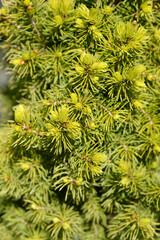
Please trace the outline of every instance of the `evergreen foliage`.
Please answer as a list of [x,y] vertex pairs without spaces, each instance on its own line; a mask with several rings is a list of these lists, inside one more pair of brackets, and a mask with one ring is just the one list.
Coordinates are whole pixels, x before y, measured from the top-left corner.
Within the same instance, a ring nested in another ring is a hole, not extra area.
[[[9,90],[15,104],[14,109],[14,120],[9,121],[8,128],[10,133],[6,141],[1,140],[0,155],[0,203],[0,240],[7,240],[115,240],[143,240],[147,239],[158,240],[160,236],[160,114],[160,70],[159,66],[160,60],[160,6],[159,1],[143,0],[125,1],[93,0],[12,0],[3,2],[3,6],[0,10],[0,29],[1,47],[4,51],[9,72],[12,76],[9,83]],[[1,139],[6,138],[3,133]]]

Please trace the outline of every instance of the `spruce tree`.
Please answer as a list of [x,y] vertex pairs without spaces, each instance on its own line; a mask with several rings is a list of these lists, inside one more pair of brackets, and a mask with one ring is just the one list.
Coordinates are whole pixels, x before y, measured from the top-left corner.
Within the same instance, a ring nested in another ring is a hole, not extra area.
[[2,134],[0,153],[0,240],[6,240],[144,240],[149,239],[156,240],[160,239],[160,169],[159,165],[160,161],[160,70],[159,66],[160,60],[160,6],[159,1],[143,0],[124,1],[96,0],[11,0],[3,2],[3,6],[0,10],[0,19],[1,48],[5,53],[5,59],[10,77],[8,91],[14,103],[14,119],[9,121],[6,127],[9,135]]

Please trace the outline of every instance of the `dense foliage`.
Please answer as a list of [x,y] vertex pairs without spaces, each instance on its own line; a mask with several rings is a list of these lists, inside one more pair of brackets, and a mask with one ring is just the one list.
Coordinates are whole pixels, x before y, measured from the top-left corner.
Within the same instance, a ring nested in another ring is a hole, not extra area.
[[12,0],[3,2],[3,6],[0,10],[0,18],[1,47],[6,53],[5,57],[11,78],[9,84],[9,91],[15,104],[14,108],[14,120],[9,122],[9,136],[5,142],[1,140],[0,183],[0,240],[7,240],[111,240],[130,240],[159,239],[160,209],[160,114],[159,110],[160,104],[160,52],[160,5],[158,1],[142,0],[125,1],[89,0],[31,0]]

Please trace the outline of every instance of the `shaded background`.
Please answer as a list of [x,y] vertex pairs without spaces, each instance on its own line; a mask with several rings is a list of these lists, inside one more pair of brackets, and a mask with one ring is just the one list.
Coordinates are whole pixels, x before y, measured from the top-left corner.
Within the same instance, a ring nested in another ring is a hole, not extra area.
[[[4,52],[3,54],[1,47],[0,50],[0,148],[1,150],[2,142],[2,141],[6,139],[7,135],[5,134],[8,133],[8,129],[5,126],[7,122],[7,120],[11,118],[12,116],[12,106],[9,94],[8,95],[7,86],[9,77],[6,73],[5,69]],[[0,2],[0,8],[2,5],[0,0]],[[1,41],[0,44],[1,46]]]
[[8,119],[11,117],[12,113],[11,114],[12,110],[11,101],[9,96],[8,94],[7,87],[9,76],[7,76],[5,69],[5,63],[3,59],[4,56],[2,52],[2,49],[0,49],[0,127],[2,127],[2,124],[7,122],[7,118]]

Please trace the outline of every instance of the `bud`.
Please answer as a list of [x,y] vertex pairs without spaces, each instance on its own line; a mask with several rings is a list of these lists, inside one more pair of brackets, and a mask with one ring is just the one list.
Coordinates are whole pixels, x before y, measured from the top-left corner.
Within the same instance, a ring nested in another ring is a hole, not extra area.
[[70,225],[66,222],[65,221],[62,225],[63,229],[65,230],[69,229]]
[[135,26],[137,25],[137,21],[135,20],[131,23]]
[[120,117],[120,115],[118,114],[114,114],[113,117],[114,120],[118,120]]
[[123,79],[121,74],[119,73],[121,72],[116,72],[114,73],[113,74],[114,79],[115,77],[116,82],[121,82],[122,80]]
[[32,6],[28,6],[27,9],[27,10],[31,11],[29,10],[33,10],[33,7]]
[[49,124],[47,124],[48,131],[47,135],[50,136],[54,136],[55,138],[59,138],[61,136],[61,132],[60,131],[57,127],[53,127],[53,125]]
[[143,104],[138,100],[133,100],[133,105],[138,108],[142,108]]
[[95,84],[99,81],[99,77],[98,76],[94,76],[93,75],[92,80]]
[[78,66],[75,67],[76,72],[79,74],[84,74],[84,68],[78,65]]
[[16,66],[20,66],[21,64],[21,59],[15,59],[11,61],[12,64]]
[[89,53],[87,53],[83,52],[81,55],[80,59],[81,61],[82,62],[87,65],[93,64],[91,63],[94,61],[95,57]]
[[34,202],[32,205],[31,203],[31,208],[35,210],[37,209],[37,206]]
[[38,133],[39,136],[44,136],[44,132],[40,131]]
[[38,50],[36,49],[32,51],[36,54],[38,54]]
[[63,25],[63,20],[61,16],[60,15],[56,15],[54,18],[54,22],[57,27]]
[[38,51],[39,50],[34,50],[30,52],[30,59],[32,59],[36,57],[37,57]]
[[77,178],[76,181],[77,186],[78,185],[82,185],[83,181],[83,179],[81,178]]
[[152,81],[153,75],[149,74],[147,77],[148,80],[151,81]]
[[154,35],[155,39],[158,41],[160,41],[160,29],[156,29],[158,30],[155,30]]
[[85,28],[85,24],[84,24],[83,20],[78,18],[76,21],[76,27],[79,28]]
[[153,147],[154,152],[155,151],[160,152],[160,146],[156,145]]
[[29,170],[30,169],[30,165],[27,163],[25,163],[21,165],[21,168],[25,171]]
[[82,110],[83,106],[82,103],[79,102],[75,104],[76,109],[78,110]]
[[113,11],[112,7],[108,6],[105,6],[104,8],[104,12],[107,14],[109,14]]
[[30,0],[24,0],[23,5],[24,3],[24,6],[28,7],[28,6],[32,5],[31,4]]
[[94,32],[95,31],[97,30],[96,26],[92,25],[89,27],[89,30]]
[[107,161],[107,156],[103,153],[99,153],[95,154],[92,158],[92,162],[97,165],[104,163]]
[[152,13],[152,7],[149,3],[148,5],[148,2],[145,2],[142,4],[141,5],[142,12],[147,13],[145,14],[150,13],[148,14]]
[[151,223],[151,219],[149,218],[143,218],[139,220],[139,225],[140,227],[144,227],[149,226],[147,225]]
[[22,59],[25,60],[29,60],[30,59],[30,55],[28,53],[24,53],[22,56]]
[[135,215],[132,215],[131,217],[134,221],[136,219]]
[[25,105],[19,104],[21,105],[16,106],[14,110],[16,111],[14,113],[15,117],[15,121],[18,123],[23,123],[25,121],[26,115],[26,110],[24,106]]
[[55,217],[52,219],[55,224],[61,221],[60,220],[60,219],[56,217]]
[[99,70],[100,71],[106,68],[107,66],[108,65],[104,62],[95,62],[91,65],[91,69],[95,70]]
[[58,52],[56,55],[57,58],[61,58],[62,56],[62,52]]
[[145,88],[146,86],[144,82],[139,80],[137,80],[136,79],[135,84],[137,87],[141,87]]
[[78,99],[78,97],[76,93],[71,93],[70,96],[73,103],[77,103]]
[[80,137],[81,136],[81,132],[80,125],[78,122],[69,122],[66,127],[67,127],[68,135],[70,137],[73,139],[76,139]]
[[153,6],[154,9],[158,9],[158,7],[155,3]]
[[34,131],[32,129],[28,129],[28,132],[31,133]]
[[10,177],[9,177],[5,179],[6,181],[11,180],[13,179]]
[[85,114],[89,114],[87,115],[92,114],[92,111],[90,107],[88,106],[86,106],[83,110]]
[[58,121],[58,112],[56,111],[52,111],[51,109],[50,114],[50,116],[52,120],[57,121]]
[[26,63],[25,60],[21,60],[20,64],[21,62],[21,65],[24,65]]
[[89,125],[90,130],[91,129],[95,129],[95,125],[92,121]]
[[31,5],[27,7],[27,12],[30,16],[33,15],[34,11],[34,9]]
[[152,169],[156,169],[159,165],[157,161],[153,161],[151,165],[151,167]]
[[120,182],[122,185],[126,185],[126,186],[130,183],[130,179],[127,177],[123,177]]

